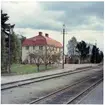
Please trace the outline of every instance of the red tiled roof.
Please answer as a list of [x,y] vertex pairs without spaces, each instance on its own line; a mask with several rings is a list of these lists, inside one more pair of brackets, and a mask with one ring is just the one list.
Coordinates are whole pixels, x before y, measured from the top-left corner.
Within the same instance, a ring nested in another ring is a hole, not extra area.
[[62,44],[59,42],[49,37],[44,36],[40,35],[37,35],[37,36],[27,39],[24,40],[22,46],[28,46],[41,45],[48,45],[58,47],[62,47]]

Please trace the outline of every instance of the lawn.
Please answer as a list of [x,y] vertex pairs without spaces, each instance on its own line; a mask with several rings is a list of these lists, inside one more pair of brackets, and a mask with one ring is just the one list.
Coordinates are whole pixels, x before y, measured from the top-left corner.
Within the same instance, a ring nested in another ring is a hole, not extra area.
[[[17,74],[17,75],[22,74],[28,74],[38,72],[37,70],[37,66],[36,65],[32,65],[26,64],[27,65],[19,64],[12,64],[11,67],[11,72]],[[39,72],[45,71],[45,66],[44,65],[40,65],[39,70]],[[54,69],[55,67],[48,66],[47,69],[48,70]]]

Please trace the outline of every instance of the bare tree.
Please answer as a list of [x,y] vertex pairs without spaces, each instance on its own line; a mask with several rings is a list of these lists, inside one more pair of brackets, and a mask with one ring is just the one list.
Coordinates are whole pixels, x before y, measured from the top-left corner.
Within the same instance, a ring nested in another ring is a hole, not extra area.
[[44,55],[42,51],[38,50],[32,53],[29,53],[28,57],[29,55],[29,60],[31,64],[36,64],[37,68],[38,72],[39,70],[39,68],[42,63],[43,65],[44,59]]
[[54,63],[55,64],[59,65],[60,63],[61,58],[60,60],[61,53],[56,53],[52,55],[52,60]]
[[59,64],[60,63],[60,59],[61,53],[60,52],[58,53],[53,53],[49,51],[47,53],[40,50],[38,50],[32,53],[29,53],[27,58],[27,60],[29,56],[29,62],[32,64],[36,64],[38,72],[39,70],[40,65],[44,64],[45,65],[45,69],[47,69],[47,66],[52,64],[56,64],[54,63]]

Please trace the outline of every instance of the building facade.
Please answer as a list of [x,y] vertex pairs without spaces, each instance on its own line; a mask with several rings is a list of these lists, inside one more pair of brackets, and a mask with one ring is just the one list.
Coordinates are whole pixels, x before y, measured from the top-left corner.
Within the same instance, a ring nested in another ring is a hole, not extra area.
[[29,63],[30,63],[29,57],[29,53],[32,53],[40,51],[43,52],[44,56],[47,52],[47,54],[51,54],[60,53],[62,52],[62,44],[59,42],[51,38],[50,38],[48,34],[43,35],[43,33],[42,32],[38,32],[40,33],[36,36],[31,38],[25,39],[22,45],[22,62],[24,62],[27,58]]

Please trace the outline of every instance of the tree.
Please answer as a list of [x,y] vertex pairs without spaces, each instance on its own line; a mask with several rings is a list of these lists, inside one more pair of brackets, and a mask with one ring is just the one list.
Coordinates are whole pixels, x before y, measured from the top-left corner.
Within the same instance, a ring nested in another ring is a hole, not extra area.
[[91,63],[99,63],[103,61],[103,52],[98,49],[100,48],[97,48],[94,44],[92,51],[91,59]]
[[15,33],[14,31],[13,34],[11,36],[11,64],[14,63],[19,63],[20,62],[21,54],[21,41]]
[[20,52],[20,57],[19,61],[22,65],[22,45],[23,41],[27,38],[20,34],[17,34],[18,42],[20,46],[19,48]]
[[47,52],[46,56],[45,53],[43,51],[39,50],[36,51],[32,53],[28,53],[30,54],[28,55],[26,60],[25,60],[27,64],[29,59],[30,63],[35,64],[37,67],[38,72],[39,70],[40,65],[44,64],[45,65],[45,69],[47,69],[47,66],[50,64],[55,63],[59,63],[60,59],[60,55],[61,57],[60,53],[56,53],[52,54],[51,52],[49,53]]
[[78,45],[76,46],[77,50],[76,50],[80,55],[80,62],[86,58],[89,53],[89,51],[90,47],[88,46],[87,45],[84,41],[82,41],[76,44]]
[[100,62],[104,61],[103,60],[104,55],[102,51],[100,51]]
[[1,11],[1,30],[5,32],[8,31],[10,24],[5,23],[9,20],[9,17],[7,13],[3,13],[2,9]]
[[[46,67],[49,63],[50,65],[55,63],[58,64],[59,64],[61,59],[60,60],[61,54],[60,52],[56,53],[54,53],[52,54],[51,52],[47,54],[47,64],[45,65]],[[47,67],[46,68],[47,70]]]
[[96,63],[98,59],[99,53],[99,49],[94,45],[92,49],[91,62],[92,63]]
[[95,63],[99,63],[100,61],[100,53],[98,52],[100,52],[99,48],[96,47],[95,58],[96,56]]
[[7,51],[5,45],[6,44],[5,41],[5,34],[2,30],[1,33],[1,72],[7,72],[7,66],[8,56]]
[[77,41],[75,37],[72,37],[70,41],[69,39],[67,46],[68,52],[67,52],[69,57],[73,57],[76,53],[75,52],[75,48],[77,45]]
[[8,33],[7,33],[9,30],[9,26],[10,24],[5,23],[7,22],[9,18],[8,14],[4,13],[3,12],[1,9],[1,70],[2,72],[6,72],[7,70],[8,62],[7,64],[8,58],[8,50],[7,52],[8,48],[7,50],[8,45],[7,47],[8,43],[8,40],[6,42],[6,38],[7,40],[8,38]]
[[[28,53],[30,54],[28,55],[30,63],[32,63],[36,64],[38,72],[39,70],[40,65],[44,62],[44,55],[42,51],[38,50],[32,53]],[[28,61],[28,58],[27,59]]]
[[[11,65],[14,61],[14,63],[18,62],[18,57],[21,57],[19,56],[20,50],[19,52],[20,48],[20,44],[18,43],[20,43],[18,37],[17,39],[17,35],[13,32],[14,33],[10,33],[11,29],[15,28],[14,27],[14,25],[12,25],[9,23],[6,22],[9,20],[9,17],[7,13],[3,13],[2,9],[1,12],[1,42],[2,40],[1,45],[1,55],[2,65],[1,69],[4,70],[4,69],[10,72],[10,69],[7,68],[10,67],[10,63],[8,62],[11,62]],[[10,39],[10,47],[9,44],[9,37]],[[9,60],[10,57],[10,61]]]
[[46,52],[44,60],[45,68],[46,70],[48,65],[51,61],[52,59],[52,54],[47,52]]
[[97,58],[96,64],[97,63],[99,63],[103,61],[103,52],[101,51],[99,51]]

